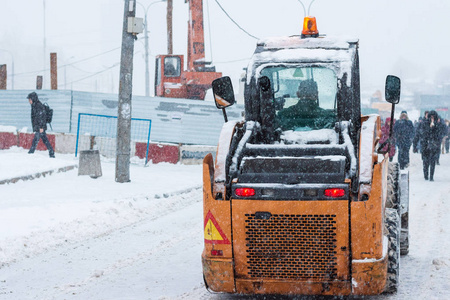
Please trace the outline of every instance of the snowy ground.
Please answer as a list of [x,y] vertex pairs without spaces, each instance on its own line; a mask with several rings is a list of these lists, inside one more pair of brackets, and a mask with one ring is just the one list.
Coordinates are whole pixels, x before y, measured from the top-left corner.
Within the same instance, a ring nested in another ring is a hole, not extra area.
[[[76,170],[12,184],[0,185],[0,295],[1,299],[254,299],[250,297],[208,294],[203,285],[200,257],[203,246],[201,166],[158,164],[145,167],[138,161],[131,165],[131,183],[114,183],[114,161],[102,161],[103,176],[97,179],[78,175]],[[364,299],[450,299],[450,294],[450,186],[450,154],[441,156],[441,165],[436,168],[435,182],[425,181],[422,176],[420,156],[411,154],[410,228],[411,242],[410,254],[401,260],[401,285],[397,295],[383,295]],[[46,151],[29,155],[22,149],[0,150],[0,180],[75,164],[78,160],[70,155],[57,155],[56,159],[49,159]],[[261,297],[269,299],[277,299],[280,297]],[[301,297],[297,299],[314,299],[310,297]]]

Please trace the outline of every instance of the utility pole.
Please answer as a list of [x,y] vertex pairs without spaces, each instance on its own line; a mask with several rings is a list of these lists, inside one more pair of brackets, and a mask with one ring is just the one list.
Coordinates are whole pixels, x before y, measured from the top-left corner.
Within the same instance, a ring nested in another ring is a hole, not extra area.
[[46,62],[46,7],[45,0],[43,0],[43,66],[44,66],[43,70],[44,73],[46,68],[47,67]]
[[145,13],[144,25],[144,29],[145,49],[145,96],[148,97],[150,96],[150,91],[149,84],[150,80],[149,71],[149,64],[148,57],[149,59],[148,32],[148,27],[147,14],[147,10]]
[[6,64],[2,64],[1,66],[0,64],[0,90],[6,90],[7,88],[7,66]]
[[42,90],[43,84],[43,77],[42,75],[38,75],[36,78],[36,89],[38,90]]
[[3,51],[7,53],[11,56],[11,60],[12,72],[11,76],[12,86],[12,90],[14,90],[14,73],[15,75],[14,66],[14,56],[12,52],[8,50],[4,49],[0,49],[0,51]]
[[173,0],[167,0],[167,39],[168,53],[169,55],[173,54],[173,49],[172,30],[172,20],[173,4]]
[[50,52],[50,64],[51,86],[51,90],[57,90],[58,83],[57,82],[57,53],[52,52],[51,54]]
[[116,163],[115,181],[122,183],[130,181],[129,166],[130,168],[130,153],[131,131],[131,109],[133,62],[133,58],[135,34],[130,26],[135,19],[136,5],[136,1],[132,0],[125,0],[123,26],[121,57],[120,76],[118,107],[117,132]]

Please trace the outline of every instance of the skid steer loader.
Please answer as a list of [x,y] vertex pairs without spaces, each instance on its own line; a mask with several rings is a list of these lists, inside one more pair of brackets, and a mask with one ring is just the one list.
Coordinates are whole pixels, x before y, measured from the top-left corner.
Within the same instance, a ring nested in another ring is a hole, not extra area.
[[[205,284],[210,291],[217,292],[249,294],[353,295],[368,295],[396,291],[398,286],[400,253],[408,253],[408,173],[390,161],[379,145],[381,123],[379,115],[360,116],[360,82],[357,40],[341,40],[318,36],[314,18],[309,18],[301,36],[274,38],[259,41],[247,69],[245,81],[245,121],[226,121],[221,132],[215,160],[210,153],[203,160],[204,245],[202,261]],[[233,89],[228,76],[213,81],[213,91],[217,107],[223,111],[226,120],[225,108],[235,102]],[[392,113],[400,98],[400,79],[389,75],[386,80],[386,100],[392,104]]]

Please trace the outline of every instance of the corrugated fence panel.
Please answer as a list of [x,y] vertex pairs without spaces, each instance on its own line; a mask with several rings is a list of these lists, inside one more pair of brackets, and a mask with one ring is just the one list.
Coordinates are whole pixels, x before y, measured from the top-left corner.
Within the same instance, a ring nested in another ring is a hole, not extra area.
[[[132,118],[152,119],[151,137],[152,141],[188,144],[211,145],[217,144],[221,128],[224,122],[222,111],[216,108],[214,103],[209,101],[176,99],[153,97],[134,96],[132,100]],[[36,91],[41,102],[47,102],[54,111],[52,126],[54,132],[77,133],[78,113],[84,113],[117,116],[118,95],[113,94],[95,93],[74,91],[46,90]],[[28,132],[31,132],[30,107],[26,97],[33,90],[0,91],[0,125],[8,125],[15,126],[20,130],[24,127],[28,127]],[[235,105],[227,109],[228,120],[242,120],[243,105]]]
[[[26,97],[33,90],[20,90],[16,91],[0,91],[0,125],[8,125],[15,126],[19,131],[26,127],[28,132],[32,132],[31,117],[31,107]],[[43,103],[47,103],[54,110],[53,115],[53,120],[51,124],[54,132],[69,132],[70,128],[70,111],[71,91],[59,91],[43,90],[38,92],[39,99]],[[47,131],[52,131],[49,127]]]

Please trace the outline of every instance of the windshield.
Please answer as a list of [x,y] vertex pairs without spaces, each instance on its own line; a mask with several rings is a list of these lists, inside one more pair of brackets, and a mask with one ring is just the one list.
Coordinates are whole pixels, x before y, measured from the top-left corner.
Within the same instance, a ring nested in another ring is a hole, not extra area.
[[276,122],[282,130],[306,131],[327,128],[333,128],[337,119],[336,107],[337,77],[333,70],[323,67],[278,66],[274,67],[267,67],[261,70],[260,76],[266,76],[270,79],[274,94],[274,103],[276,118]]

